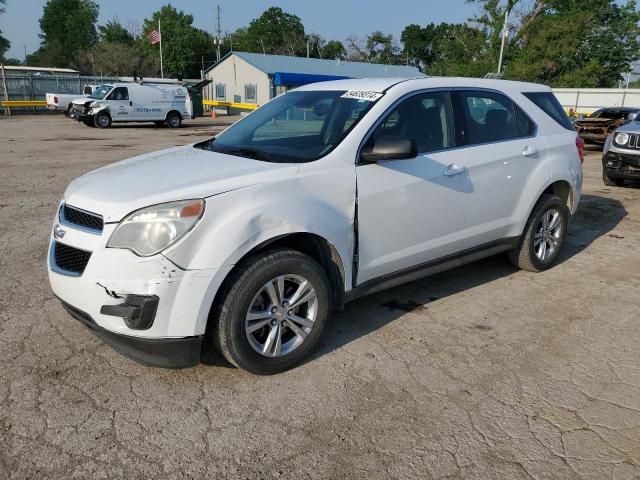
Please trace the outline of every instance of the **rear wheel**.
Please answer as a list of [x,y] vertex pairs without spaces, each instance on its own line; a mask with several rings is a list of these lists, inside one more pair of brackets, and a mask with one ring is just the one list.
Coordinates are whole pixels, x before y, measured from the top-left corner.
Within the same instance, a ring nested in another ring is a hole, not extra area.
[[566,205],[559,197],[548,194],[544,194],[537,202],[527,222],[518,247],[509,253],[509,258],[514,265],[522,269],[534,272],[542,271],[551,267],[556,261],[565,241],[570,212]]
[[111,116],[108,113],[104,112],[99,112],[94,118],[95,126],[99,128],[108,128],[111,126],[112,122]]
[[317,262],[302,253],[290,250],[281,250],[250,258],[237,268],[228,281],[228,287],[223,293],[223,299],[216,310],[217,324],[212,334],[214,342],[228,361],[238,367],[255,374],[273,374],[287,370],[302,361],[316,346],[321,336],[329,312],[329,285],[325,272]]
[[623,186],[624,184],[624,179],[622,179],[612,178],[607,175],[605,171],[603,171],[602,178],[603,176],[603,181],[604,185],[611,186]]
[[166,119],[166,123],[169,128],[178,128],[181,126],[182,120],[181,116],[176,112],[171,112],[167,115]]

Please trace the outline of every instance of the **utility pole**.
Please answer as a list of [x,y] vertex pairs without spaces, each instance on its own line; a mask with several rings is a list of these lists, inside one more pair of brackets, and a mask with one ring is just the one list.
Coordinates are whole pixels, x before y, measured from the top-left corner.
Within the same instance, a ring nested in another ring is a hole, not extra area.
[[26,45],[24,45],[24,66],[27,66],[27,54]]
[[221,58],[221,43],[222,39],[221,26],[221,8],[218,2],[217,9],[217,18],[216,41],[216,54],[217,62],[219,62]]
[[509,9],[509,5],[506,6],[505,13],[504,24],[502,32],[502,37],[500,53],[497,73],[500,75],[502,71],[503,56],[505,47],[506,39],[508,35],[508,17],[510,12]]
[[[0,68],[2,76],[3,84],[4,101],[10,101],[9,97],[6,79],[5,73],[5,69],[3,64],[0,64]],[[10,107],[8,105],[4,106],[4,113],[7,117],[11,115],[11,111]]]
[[310,45],[309,40],[308,38],[306,43],[307,51],[307,58],[311,57],[310,56]]

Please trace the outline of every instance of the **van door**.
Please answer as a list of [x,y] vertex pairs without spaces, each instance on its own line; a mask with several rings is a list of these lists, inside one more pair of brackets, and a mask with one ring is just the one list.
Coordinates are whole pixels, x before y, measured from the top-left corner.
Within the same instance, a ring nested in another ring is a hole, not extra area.
[[137,120],[134,112],[133,103],[130,99],[129,95],[129,91],[127,87],[115,87],[109,94],[106,99],[108,103],[112,119],[115,122],[123,122]]
[[478,90],[458,91],[456,97],[465,124],[464,135],[469,151],[470,164],[469,173],[472,189],[467,228],[467,247],[470,248],[520,235],[517,229],[522,223],[522,203],[531,193],[527,187],[535,176],[541,177],[543,182],[551,173],[546,169],[547,143],[534,122],[509,98],[498,92]]

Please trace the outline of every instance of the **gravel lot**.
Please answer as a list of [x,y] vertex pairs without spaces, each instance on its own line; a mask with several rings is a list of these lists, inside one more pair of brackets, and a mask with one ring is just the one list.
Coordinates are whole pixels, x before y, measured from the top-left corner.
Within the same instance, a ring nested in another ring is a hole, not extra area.
[[515,270],[500,256],[356,301],[331,319],[325,339],[314,358],[293,371],[270,377],[256,377],[234,369],[215,354],[197,368],[177,371],[140,367],[102,344],[85,327],[67,315],[49,290],[45,261],[49,232],[57,203],[70,179],[94,168],[144,152],[205,139],[220,128],[225,119],[200,119],[177,131],[145,127],[116,127],[109,130],[91,129],[60,116],[44,115],[0,118],[0,442],[0,478],[240,478],[497,479],[640,479],[640,187],[610,188],[601,184],[600,152],[590,152],[585,164],[585,193],[560,265],[541,275]]

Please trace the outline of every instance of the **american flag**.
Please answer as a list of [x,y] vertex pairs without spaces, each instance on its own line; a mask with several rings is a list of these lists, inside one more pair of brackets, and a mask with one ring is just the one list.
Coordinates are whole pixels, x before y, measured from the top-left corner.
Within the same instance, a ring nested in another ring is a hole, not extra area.
[[157,30],[152,30],[147,36],[152,45],[160,42],[161,38],[161,33]]

